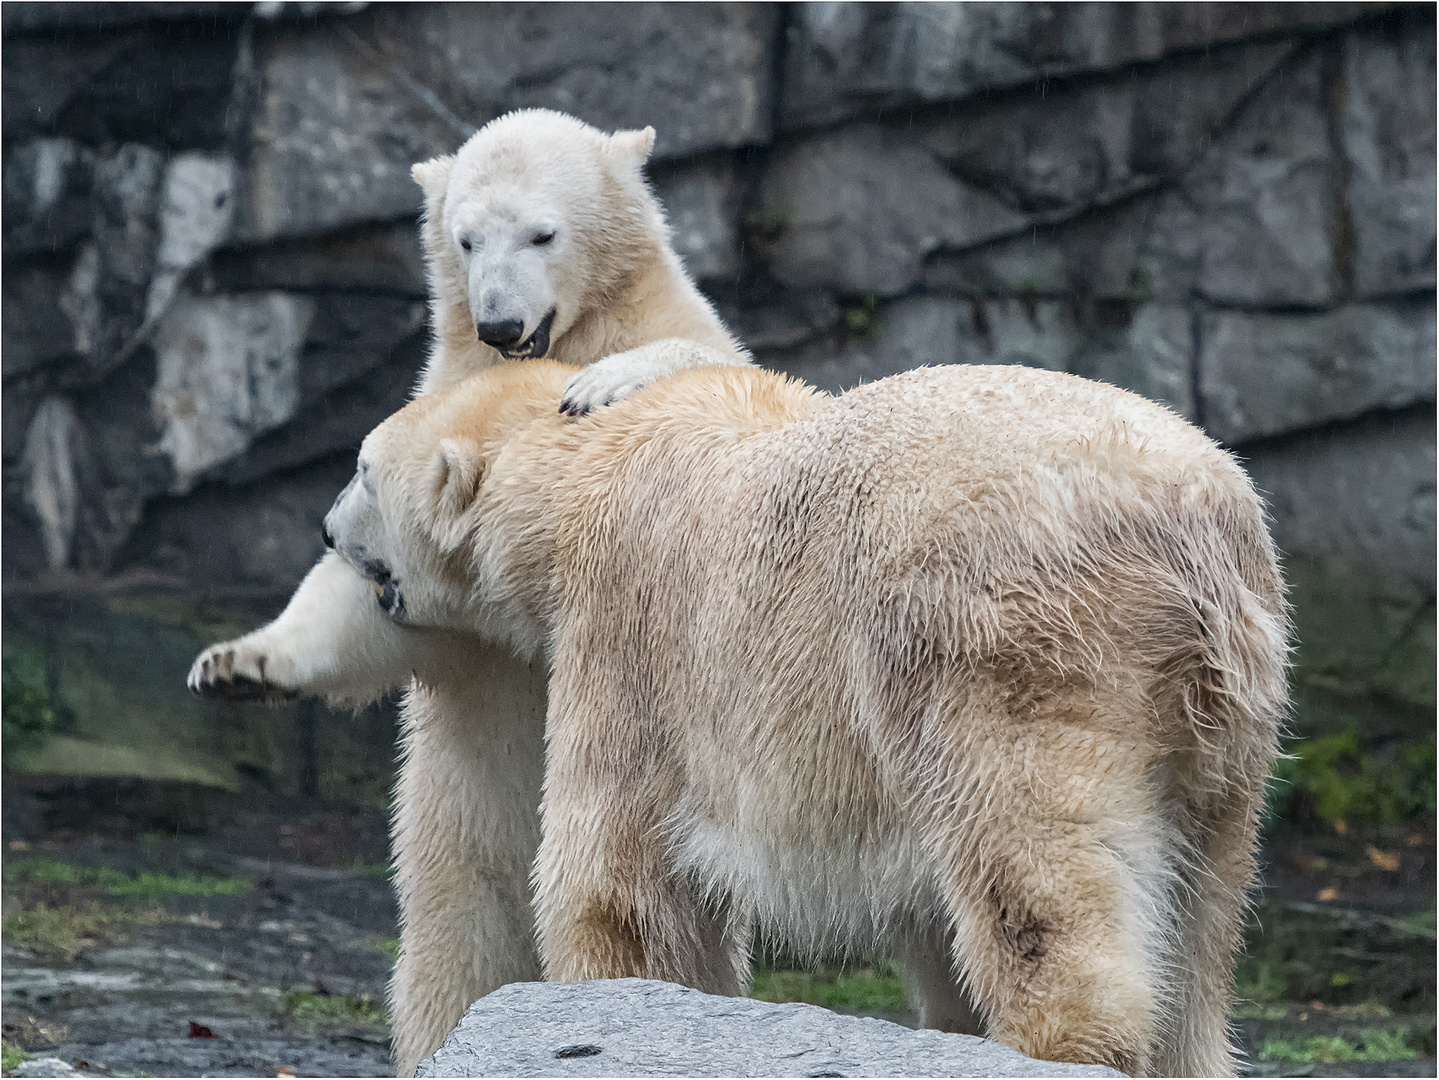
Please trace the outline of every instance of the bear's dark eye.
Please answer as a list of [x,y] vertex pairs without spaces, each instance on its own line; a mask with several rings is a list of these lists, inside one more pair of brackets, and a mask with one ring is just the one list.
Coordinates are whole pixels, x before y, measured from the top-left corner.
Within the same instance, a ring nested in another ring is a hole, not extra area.
[[472,249],[471,241],[467,238],[459,240],[460,247],[465,251],[468,252]]
[[532,243],[536,246],[545,246],[554,240],[555,236],[555,231],[548,231],[536,235],[533,239]]

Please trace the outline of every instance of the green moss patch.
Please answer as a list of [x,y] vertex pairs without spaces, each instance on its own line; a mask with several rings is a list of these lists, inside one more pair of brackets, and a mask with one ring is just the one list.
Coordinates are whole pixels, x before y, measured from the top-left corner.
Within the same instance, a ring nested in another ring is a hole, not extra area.
[[170,895],[201,897],[242,894],[252,889],[252,883],[248,878],[236,877],[225,878],[192,874],[174,875],[146,872],[132,875],[112,868],[79,866],[41,858],[6,860],[2,877],[6,885],[25,884],[63,884],[96,891],[108,896],[147,896]]
[[1338,1036],[1314,1036],[1291,1039],[1270,1039],[1265,1041],[1260,1053],[1261,1060],[1303,1063],[1377,1062],[1407,1060],[1419,1057],[1418,1052],[1408,1044],[1407,1032],[1378,1029],[1365,1029],[1353,1040]]
[[1236,969],[1238,1005],[1251,1009],[1285,1001],[1318,1002],[1325,1008],[1340,1006],[1357,1007],[1364,1003],[1409,1013],[1434,1010],[1434,940],[1430,931],[1405,925],[1401,920],[1372,918],[1360,921],[1341,912],[1312,913],[1277,904],[1263,905],[1250,920],[1244,950]]
[[131,912],[93,905],[79,906],[42,904],[4,919],[2,932],[5,940],[39,956],[55,961],[70,963],[82,952],[91,947],[112,944],[127,932],[144,925],[152,925],[168,918],[166,913],[158,909],[144,912]]
[[328,995],[307,991],[290,991],[285,995],[284,1016],[293,1027],[311,1034],[339,1030],[383,1028],[388,1025],[388,1017],[383,1007],[373,1003],[369,995]]
[[844,1011],[888,1013],[902,1012],[908,1008],[907,996],[896,965],[889,964],[874,968],[864,968],[848,971],[822,968],[815,972],[758,967],[755,972],[750,994],[752,998],[772,1002],[801,1002]]
[[5,749],[11,753],[31,750],[43,744],[54,732],[60,712],[51,696],[44,664],[38,654],[26,649],[4,657],[0,664],[0,694],[3,722],[0,731]]
[[0,1040],[0,1068],[7,1072],[14,1069],[22,1062],[30,1059],[31,1055],[19,1046],[8,1041]]
[[1292,813],[1304,803],[1325,821],[1383,825],[1395,824],[1435,810],[1436,741],[1431,737],[1406,742],[1392,741],[1382,747],[1366,747],[1354,729],[1341,733],[1300,741],[1287,748],[1293,756],[1277,762],[1271,797],[1270,814]]

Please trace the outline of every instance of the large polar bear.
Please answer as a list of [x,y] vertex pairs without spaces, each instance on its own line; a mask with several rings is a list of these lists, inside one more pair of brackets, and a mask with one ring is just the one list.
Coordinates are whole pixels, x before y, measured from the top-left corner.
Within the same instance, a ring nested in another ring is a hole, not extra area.
[[735,994],[746,979],[748,925],[809,953],[943,937],[993,1036],[1040,1059],[1105,1063],[1135,1075],[1218,1076],[1234,1071],[1225,1020],[1264,791],[1286,703],[1286,602],[1260,500],[1234,459],[1173,413],[1124,391],[1061,374],[1015,367],[918,369],[832,398],[753,367],[681,372],[575,424],[555,416],[570,369],[547,363],[500,367],[404,408],[364,441],[357,474],[325,520],[339,553],[372,579],[379,607],[403,625],[474,631],[552,664],[536,904],[545,975],[562,980],[642,975]]
[[[582,413],[680,365],[749,361],[693,284],[672,248],[663,216],[641,173],[655,138],[652,129],[608,136],[562,113],[527,109],[491,121],[455,154],[414,166],[426,200],[422,237],[427,256],[435,342],[418,393],[434,392],[505,358],[549,356],[578,365],[600,360],[571,379],[562,406],[571,414]],[[538,977],[528,879],[537,843],[546,673],[464,633],[445,637],[450,663],[421,671],[405,702],[393,831],[401,920],[401,951],[390,988],[396,1055],[403,1076],[431,1053],[473,1000],[505,983]],[[378,614],[368,582],[332,555],[314,567],[278,619],[250,635],[205,650],[190,673],[191,688],[217,698],[278,700],[306,693],[363,702],[411,681],[408,636]]]

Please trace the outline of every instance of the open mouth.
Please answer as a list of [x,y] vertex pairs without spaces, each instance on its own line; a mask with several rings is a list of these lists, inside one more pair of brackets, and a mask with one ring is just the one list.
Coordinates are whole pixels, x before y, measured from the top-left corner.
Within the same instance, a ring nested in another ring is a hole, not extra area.
[[556,308],[551,308],[526,340],[512,348],[499,350],[506,359],[520,359],[539,358],[545,356],[549,348],[551,328],[556,315]]
[[405,606],[404,599],[393,579],[387,573],[380,579],[372,579],[372,583],[379,605],[389,616],[394,622],[404,622]]
[[377,560],[365,559],[359,569],[362,575],[370,581],[380,607],[396,622],[403,622],[405,609],[404,598],[388,567]]

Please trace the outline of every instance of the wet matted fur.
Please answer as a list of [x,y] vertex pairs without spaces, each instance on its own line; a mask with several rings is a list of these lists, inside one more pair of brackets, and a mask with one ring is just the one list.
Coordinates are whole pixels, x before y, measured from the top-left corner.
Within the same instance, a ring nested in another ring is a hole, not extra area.
[[1287,610],[1260,499],[1232,456],[1166,409],[1104,384],[1022,367],[915,370],[832,398],[758,369],[714,368],[678,374],[575,424],[554,415],[571,368],[542,363],[498,368],[408,406],[366,439],[357,478],[326,519],[342,556],[385,577],[406,625],[466,629],[550,661],[542,837],[534,874],[542,960],[550,979],[646,976],[734,994],[747,982],[749,924],[803,954],[944,943],[950,961],[918,976],[932,987],[963,983],[992,1036],[1040,1059],[1105,1063],[1135,1075],[1227,1075],[1235,1067],[1225,1028],[1245,898],[1254,878],[1257,821],[1286,703]]

